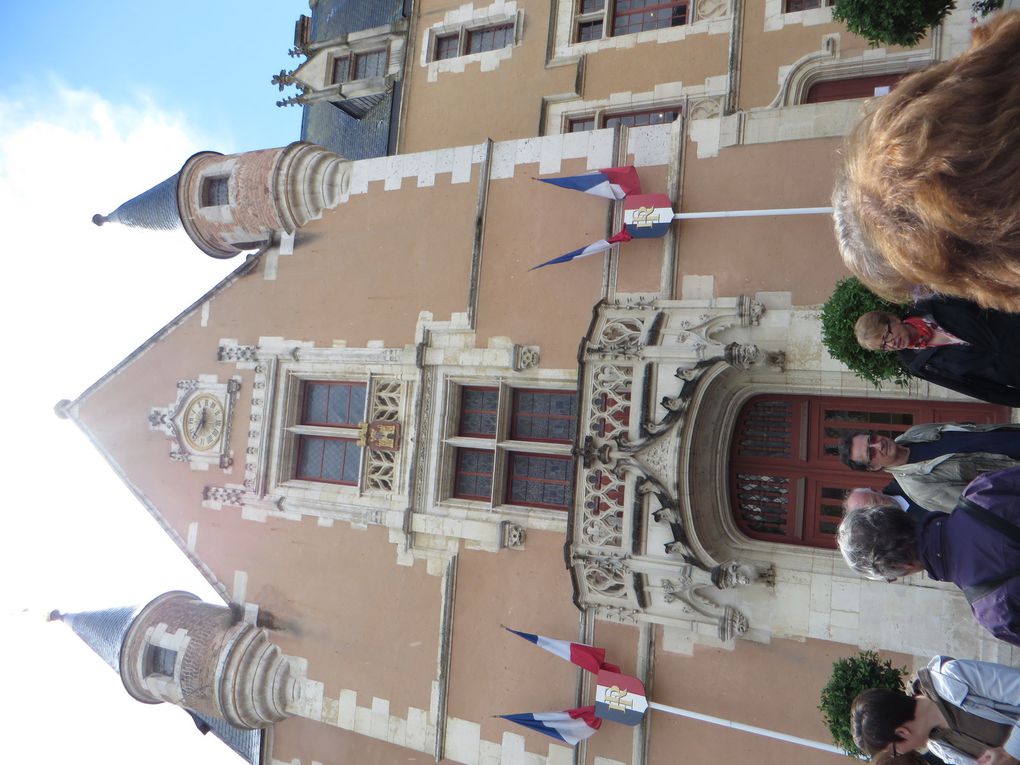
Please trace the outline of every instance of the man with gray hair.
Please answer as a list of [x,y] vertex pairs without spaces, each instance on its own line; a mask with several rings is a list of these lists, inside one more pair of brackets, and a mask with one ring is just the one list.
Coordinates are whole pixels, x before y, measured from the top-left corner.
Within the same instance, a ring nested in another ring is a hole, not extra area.
[[864,489],[853,490],[846,500],[844,517],[839,528],[837,538],[840,551],[850,567],[869,578],[889,581],[924,570],[935,580],[952,582],[962,589],[978,622],[1001,640],[1020,646],[1020,468],[981,474],[966,487],[953,514],[926,511],[915,507],[908,513],[892,497]]

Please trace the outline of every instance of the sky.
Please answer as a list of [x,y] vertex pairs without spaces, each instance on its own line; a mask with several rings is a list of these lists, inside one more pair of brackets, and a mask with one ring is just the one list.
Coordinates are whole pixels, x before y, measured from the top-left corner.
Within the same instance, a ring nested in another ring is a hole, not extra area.
[[2,462],[6,479],[4,553],[0,560],[0,625],[7,669],[0,710],[5,728],[5,755],[14,761],[49,763],[71,758],[87,764],[238,763],[242,760],[210,736],[201,737],[184,711],[169,705],[147,706],[131,700],[113,672],[62,624],[44,622],[45,613],[140,604],[169,589],[186,589],[214,601],[215,594],[70,421],[57,419],[52,408],[60,399],[72,399],[239,264],[239,260],[217,261],[203,255],[181,232],[159,233],[93,226],[90,220],[176,172],[191,153],[205,148],[226,153],[283,145],[299,138],[301,109],[275,107],[281,94],[269,81],[273,74],[298,63],[287,55],[297,17],[309,10],[305,0],[178,0],[160,5],[129,0],[50,0],[42,3],[4,3],[0,16],[0,64],[7,74],[0,83],[0,217],[6,240],[0,289],[0,343],[7,349],[0,391],[6,403]]

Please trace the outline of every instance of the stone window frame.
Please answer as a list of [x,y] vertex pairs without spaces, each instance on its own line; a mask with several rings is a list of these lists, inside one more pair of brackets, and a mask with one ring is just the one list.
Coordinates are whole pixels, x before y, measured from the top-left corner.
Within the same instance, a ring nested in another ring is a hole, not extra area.
[[[695,4],[689,0],[660,0],[656,4],[655,10],[678,7],[684,7],[684,23],[640,30],[633,32],[625,32],[621,35],[615,33],[617,10],[617,0],[603,0],[603,7],[588,11],[584,10],[586,0],[577,0],[574,17],[572,40],[576,42],[590,42],[608,37],[616,37],[643,32],[659,31],[665,29],[688,25],[691,21],[692,12]],[[602,33],[600,37],[587,40],[579,40],[581,25],[589,25],[600,21]],[[648,12],[649,8],[640,8],[627,15],[636,15]],[[606,30],[613,30],[609,35]]]
[[232,203],[230,178],[230,174],[216,174],[202,177],[200,182],[199,203],[201,208],[221,207],[228,206]]
[[[369,404],[369,382],[364,380],[333,379],[303,378],[299,384],[296,394],[299,400],[296,414],[297,420],[286,429],[293,439],[292,450],[293,467],[290,480],[305,481],[317,484],[322,483],[340,486],[360,486],[364,467],[364,447],[358,443],[360,434],[359,425],[366,420]],[[315,438],[328,439],[357,444],[359,450],[358,459],[357,480],[353,482],[337,479],[299,477],[299,463],[303,448],[308,442],[305,438]],[[337,423],[315,422],[306,422],[307,395],[308,387],[316,384],[332,386],[337,385],[345,385],[351,388],[362,387],[364,396],[360,418],[355,422]]]
[[832,13],[834,4],[824,0],[819,7],[787,12],[787,0],[765,0],[764,31],[777,31],[789,25],[814,26],[833,23]]
[[[182,700],[179,680],[185,653],[190,642],[187,629],[182,627],[172,632],[168,630],[168,624],[160,623],[146,630],[144,650],[139,652],[136,660],[138,676],[142,678],[147,690],[159,698],[172,702],[178,702]],[[173,676],[149,672],[149,653],[153,648],[175,653]]]
[[[673,101],[666,101],[639,108],[625,108],[601,107],[589,112],[563,114],[561,133],[582,132],[586,130],[611,129],[616,125],[606,125],[607,120],[616,118],[664,112],[677,112],[676,118],[667,122],[649,123],[654,125],[669,124],[684,119],[684,99]],[[594,126],[580,130],[572,129],[573,122],[592,121]]]
[[[378,39],[374,38],[338,48],[330,52],[327,64],[328,78],[328,85],[336,87],[349,86],[353,83],[369,82],[374,79],[383,79],[390,73],[392,66],[392,47],[389,40],[385,40],[381,46]],[[387,58],[383,74],[360,78],[355,76],[358,58],[384,53]],[[337,67],[342,62],[346,62],[346,75],[343,79],[337,78]]]
[[[817,9],[825,7],[830,7],[835,5],[835,0],[783,0],[783,9],[784,13],[789,13],[800,12]],[[790,9],[791,3],[804,4],[804,7]],[[811,3],[810,8],[805,4]]]
[[[576,393],[576,387],[559,381],[535,379],[515,379],[467,377],[450,375],[443,382],[443,398],[440,421],[438,473],[433,500],[437,505],[517,519],[524,519],[565,523],[567,515],[571,512],[575,498],[572,490],[570,503],[565,510],[510,503],[506,501],[509,464],[509,453],[522,453],[553,457],[571,457],[573,442],[568,443],[516,440],[510,438],[512,399],[515,389]],[[492,483],[493,493],[491,502],[453,496],[458,449],[477,449],[478,447],[495,452]],[[461,392],[465,388],[497,388],[499,392],[497,431],[494,439],[484,439],[458,435],[459,427]],[[572,489],[574,481],[572,464],[569,482]]]
[[[515,1],[493,5],[483,9],[473,10],[470,6],[446,14],[444,20],[426,29],[422,40],[420,64],[429,70],[428,78],[432,82],[440,72],[463,71],[465,65],[475,62],[481,63],[483,72],[496,68],[500,60],[512,56],[513,50],[522,44],[524,29],[524,11],[517,9]],[[471,33],[513,23],[512,43],[501,48],[473,53],[468,52],[468,40]],[[441,59],[436,57],[437,43],[442,38],[447,38],[458,35],[457,56]]]
[[[806,97],[812,86],[820,82],[839,80],[846,78],[896,74],[909,74],[925,68],[933,63],[933,49],[909,50],[889,53],[886,49],[873,49],[860,56],[845,58],[840,56],[838,35],[825,35],[822,49],[806,54],[790,65],[780,70],[781,76],[779,89],[774,99],[765,109],[772,109],[795,106],[807,106]],[[838,101],[822,103],[842,103]]]
[[[731,0],[688,0],[686,24],[611,36],[605,36],[606,23],[605,18],[611,17],[612,0],[606,0],[605,8],[583,13],[583,0],[556,0],[555,17],[555,27],[553,37],[553,59],[570,59],[579,55],[606,49],[631,46],[635,43],[653,42],[662,43],[685,39],[690,34],[727,34],[731,32],[732,16]],[[603,17],[603,36],[582,42],[577,40],[579,24],[591,22],[599,17]]]
[[274,458],[269,461],[266,488],[269,493],[297,493],[318,495],[324,492],[332,492],[349,498],[360,496],[366,465],[364,446],[359,456],[358,479],[355,484],[297,478],[297,466],[301,437],[307,435],[341,439],[350,441],[357,440],[359,433],[358,427],[325,427],[301,423],[305,384],[311,382],[364,384],[366,392],[364,418],[368,408],[372,381],[372,374],[352,374],[341,368],[321,369],[287,365],[280,371],[272,437],[272,451]]

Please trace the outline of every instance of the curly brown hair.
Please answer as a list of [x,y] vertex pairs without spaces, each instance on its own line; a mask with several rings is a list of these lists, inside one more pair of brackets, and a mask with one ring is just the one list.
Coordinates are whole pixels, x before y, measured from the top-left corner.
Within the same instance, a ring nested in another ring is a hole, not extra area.
[[833,196],[836,233],[846,266],[875,292],[890,300],[905,301],[917,287],[970,299],[986,307],[1020,312],[1020,35],[1020,11],[999,13],[993,21],[974,30],[971,47],[963,54],[905,78],[889,94],[877,100],[847,141],[843,174]]

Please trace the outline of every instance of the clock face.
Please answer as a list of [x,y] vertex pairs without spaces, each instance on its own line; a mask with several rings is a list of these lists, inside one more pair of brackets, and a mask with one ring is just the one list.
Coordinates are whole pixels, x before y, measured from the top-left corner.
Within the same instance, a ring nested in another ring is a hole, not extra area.
[[217,445],[222,437],[224,426],[224,408],[222,403],[217,397],[207,394],[201,394],[192,399],[186,407],[182,421],[185,439],[190,446],[198,451],[208,451]]

